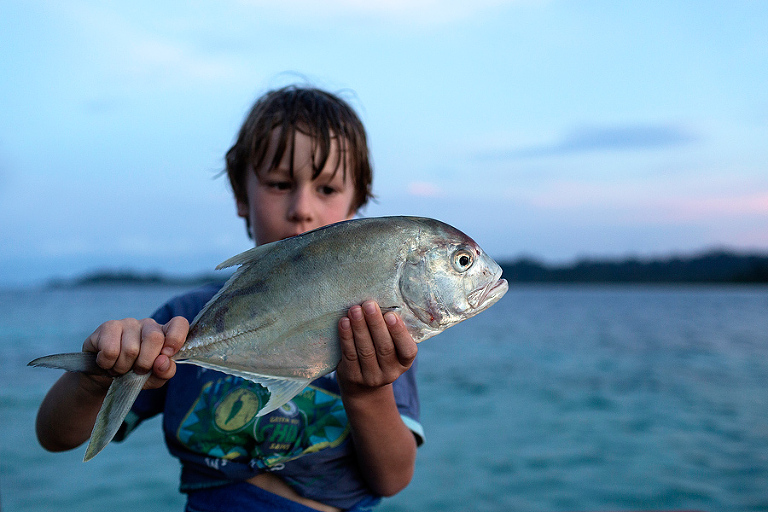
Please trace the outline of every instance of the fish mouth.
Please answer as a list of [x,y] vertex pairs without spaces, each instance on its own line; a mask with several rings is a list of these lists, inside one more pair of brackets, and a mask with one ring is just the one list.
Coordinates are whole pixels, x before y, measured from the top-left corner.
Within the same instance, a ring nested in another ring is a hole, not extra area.
[[492,305],[497,301],[507,292],[509,287],[507,279],[500,278],[488,288],[485,294],[481,300],[481,304],[488,302],[488,306]]
[[475,309],[483,310],[489,307],[499,300],[508,290],[508,283],[506,279],[501,278],[501,272],[499,272],[487,285],[476,290],[469,294],[467,299],[471,307]]

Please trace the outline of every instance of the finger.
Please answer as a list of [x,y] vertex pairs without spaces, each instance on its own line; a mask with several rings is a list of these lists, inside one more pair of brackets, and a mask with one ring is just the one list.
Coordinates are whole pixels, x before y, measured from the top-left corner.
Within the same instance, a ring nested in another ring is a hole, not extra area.
[[342,317],[339,322],[338,327],[340,347],[342,356],[339,366],[340,372],[351,378],[356,380],[360,378],[360,372],[357,353],[350,318],[348,317]]
[[122,331],[120,341],[120,353],[112,369],[116,373],[121,375],[131,370],[141,350],[141,341],[142,327],[139,321],[135,319],[125,319],[120,322],[122,326]]
[[161,352],[164,355],[170,357],[176,354],[181,348],[185,342],[189,332],[189,321],[183,317],[178,316],[173,318],[162,327],[165,337],[165,342]]
[[158,323],[151,319],[146,319],[140,322],[140,351],[134,363],[133,368],[136,373],[143,374],[149,372],[153,367],[155,360],[159,355],[165,340],[165,335],[162,328]]
[[120,350],[122,333],[122,326],[120,322],[116,321],[110,321],[102,324],[87,338],[83,345],[83,351],[88,352],[94,352],[97,354],[96,361],[98,365],[106,370],[111,370],[114,366],[120,354]]
[[176,365],[174,361],[167,356],[161,353],[155,360],[152,369],[153,372],[145,386],[146,389],[156,388],[162,386],[166,381],[174,376],[176,371]]
[[376,351],[366,319],[366,314],[361,306],[353,306],[349,312],[350,321],[352,329],[357,360],[363,377],[378,369],[378,361]]
[[175,317],[161,327],[165,335],[164,345],[160,353],[155,360],[152,368],[153,374],[148,381],[144,388],[156,388],[162,386],[166,381],[174,376],[176,371],[176,363],[170,358],[177,353],[186,340],[189,330],[189,323],[187,319],[183,317]]
[[375,301],[368,301],[363,304],[363,309],[367,326],[375,349],[379,365],[383,367],[390,364],[391,360],[397,357],[395,347],[391,335],[381,311],[378,305]]
[[407,368],[411,366],[416,357],[418,350],[418,346],[409,332],[401,318],[395,313],[389,312],[384,315],[384,319],[395,347],[400,364]]
[[98,352],[98,339],[104,326],[103,324],[90,335],[86,339],[83,344],[82,351],[85,352]]

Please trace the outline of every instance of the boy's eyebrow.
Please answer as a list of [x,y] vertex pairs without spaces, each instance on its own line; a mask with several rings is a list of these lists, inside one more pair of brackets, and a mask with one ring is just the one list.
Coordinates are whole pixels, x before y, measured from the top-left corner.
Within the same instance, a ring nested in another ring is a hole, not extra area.
[[[282,166],[276,167],[258,172],[253,166],[252,168],[258,179],[259,178],[269,176],[292,179],[293,178],[293,174],[290,169]],[[339,173],[339,169],[343,167],[340,163],[331,169],[328,165],[319,174],[313,178],[313,181],[320,179],[331,181],[337,178],[337,176],[341,176],[342,183],[346,181],[346,173],[343,172]]]
[[342,183],[346,183],[346,173],[342,172],[338,172],[340,166],[336,166],[332,171],[328,172],[322,172],[314,179],[325,179],[329,182],[332,182],[338,179],[340,179]]
[[293,177],[291,171],[288,169],[282,169],[279,167],[268,169],[263,169],[260,171],[253,166],[251,168],[257,179],[260,180],[264,179],[268,177],[283,179],[292,179]]

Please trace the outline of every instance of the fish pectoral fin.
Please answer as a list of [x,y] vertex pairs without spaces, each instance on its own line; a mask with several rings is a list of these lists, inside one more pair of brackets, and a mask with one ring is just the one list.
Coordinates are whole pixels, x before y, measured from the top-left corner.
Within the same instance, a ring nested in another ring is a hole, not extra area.
[[99,453],[114,437],[143,387],[151,374],[139,375],[131,371],[115,379],[111,384],[98,415],[92,431],[89,443],[84,456],[84,462],[89,460]]

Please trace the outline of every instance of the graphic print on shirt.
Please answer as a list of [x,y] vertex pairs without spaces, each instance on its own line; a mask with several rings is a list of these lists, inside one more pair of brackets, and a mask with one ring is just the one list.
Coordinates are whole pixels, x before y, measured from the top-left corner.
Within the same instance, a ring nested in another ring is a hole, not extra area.
[[233,376],[226,376],[206,384],[181,423],[177,432],[177,439],[190,450],[206,456],[227,459],[247,457],[255,467],[265,469],[325,448],[338,446],[349,436],[349,428],[347,418],[339,395],[315,386],[309,386],[280,408],[262,417],[256,417],[257,412],[269,400],[269,392],[261,385]]

